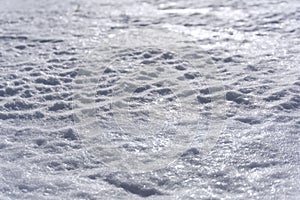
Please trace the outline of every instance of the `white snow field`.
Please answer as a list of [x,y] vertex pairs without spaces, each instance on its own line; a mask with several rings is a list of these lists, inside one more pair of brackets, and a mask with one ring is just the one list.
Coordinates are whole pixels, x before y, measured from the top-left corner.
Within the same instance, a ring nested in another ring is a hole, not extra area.
[[156,199],[286,199],[300,199],[300,161],[299,157],[300,107],[300,2],[296,0],[256,0],[252,1],[240,0],[114,0],[51,0],[0,0],[0,200],[41,200]]

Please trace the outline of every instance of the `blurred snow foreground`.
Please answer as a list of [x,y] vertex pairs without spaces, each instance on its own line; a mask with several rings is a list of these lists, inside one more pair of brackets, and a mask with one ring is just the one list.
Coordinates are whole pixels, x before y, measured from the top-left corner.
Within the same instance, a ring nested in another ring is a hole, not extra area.
[[0,199],[139,199],[147,197],[153,199],[299,199],[299,131],[300,124],[299,23],[300,3],[292,0],[285,2],[274,0],[248,2],[235,0],[224,2],[214,0],[207,2],[189,0],[172,2],[163,0],[135,1],[80,1],[26,1],[15,0],[3,2],[0,6],[0,168]]

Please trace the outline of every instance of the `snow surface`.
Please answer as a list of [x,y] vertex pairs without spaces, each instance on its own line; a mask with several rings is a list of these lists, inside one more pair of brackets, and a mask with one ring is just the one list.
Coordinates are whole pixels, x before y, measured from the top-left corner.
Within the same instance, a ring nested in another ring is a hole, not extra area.
[[271,0],[260,1],[216,0],[205,1],[189,0],[121,0],[117,1],[75,0],[57,1],[11,0],[0,2],[0,186],[0,199],[186,199],[298,199],[300,195],[299,149],[300,111],[300,22],[300,2],[291,0],[287,1]]

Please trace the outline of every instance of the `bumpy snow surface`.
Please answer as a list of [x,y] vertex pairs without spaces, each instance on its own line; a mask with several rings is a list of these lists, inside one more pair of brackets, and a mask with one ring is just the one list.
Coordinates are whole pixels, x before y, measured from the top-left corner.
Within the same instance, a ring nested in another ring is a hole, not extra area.
[[98,0],[52,0],[1,0],[0,6],[0,199],[54,199],[220,199],[298,199],[300,194],[299,150],[300,112],[300,2],[291,0],[285,1],[276,0],[252,1],[230,0],[226,1],[216,0],[205,1],[195,0]]

